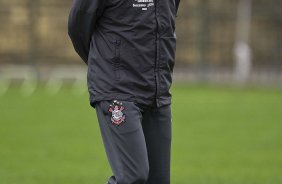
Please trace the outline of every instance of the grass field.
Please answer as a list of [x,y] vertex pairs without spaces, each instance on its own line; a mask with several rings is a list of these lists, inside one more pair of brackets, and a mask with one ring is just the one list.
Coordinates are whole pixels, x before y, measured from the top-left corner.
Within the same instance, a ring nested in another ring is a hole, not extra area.
[[[173,135],[172,168],[172,184],[282,184],[282,90],[249,88],[242,89],[226,87],[190,86],[179,86],[173,87]],[[88,95],[80,96],[75,96],[66,88],[54,96],[49,96],[44,90],[40,89],[31,97],[24,97],[20,95],[17,88],[13,88],[8,93],[0,98],[0,184],[104,184],[107,178],[111,173],[106,160],[96,118],[95,110],[88,105]]]

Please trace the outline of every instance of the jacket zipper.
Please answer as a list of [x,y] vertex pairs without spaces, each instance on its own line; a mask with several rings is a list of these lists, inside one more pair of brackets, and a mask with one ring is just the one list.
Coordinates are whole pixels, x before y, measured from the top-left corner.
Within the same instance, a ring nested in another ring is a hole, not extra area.
[[156,105],[159,106],[159,102],[158,98],[159,94],[159,76],[158,71],[159,73],[158,69],[159,65],[158,67],[159,51],[159,29],[158,12],[158,5],[159,7],[158,2],[159,4],[158,0],[155,0],[155,13],[156,29],[156,33],[155,31],[156,36],[155,53],[155,65],[154,72],[155,76],[156,90],[155,95]]

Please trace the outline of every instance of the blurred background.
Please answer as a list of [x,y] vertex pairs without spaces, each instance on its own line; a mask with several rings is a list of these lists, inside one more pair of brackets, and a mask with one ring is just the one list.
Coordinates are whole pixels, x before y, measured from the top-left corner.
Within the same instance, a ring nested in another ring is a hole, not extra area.
[[[235,82],[244,83],[282,85],[282,75],[281,70],[282,66],[281,58],[282,50],[282,2],[278,0],[258,0],[254,1],[248,0],[218,0],[214,1],[202,0],[182,0],[177,21],[178,48],[175,75],[175,80],[229,83]],[[75,79],[83,76],[85,67],[74,51],[67,35],[67,19],[71,1],[67,0],[56,1],[24,0],[19,1],[13,0],[0,0],[0,11],[1,26],[0,33],[0,72],[1,79],[26,78],[45,82],[54,76],[54,72],[62,73],[58,67],[64,70],[63,75],[76,69],[81,71],[81,75],[73,76]]]
[[[176,65],[174,73],[173,100],[173,113],[174,132],[172,157],[172,183],[179,184],[221,184],[282,183],[282,55],[282,0],[182,0],[177,19],[177,34],[178,40]],[[67,34],[67,19],[72,0],[47,0],[0,0],[0,176],[0,184],[65,183],[103,183],[111,173],[106,160],[94,110],[88,104],[88,97],[86,85],[86,66],[75,53]]]

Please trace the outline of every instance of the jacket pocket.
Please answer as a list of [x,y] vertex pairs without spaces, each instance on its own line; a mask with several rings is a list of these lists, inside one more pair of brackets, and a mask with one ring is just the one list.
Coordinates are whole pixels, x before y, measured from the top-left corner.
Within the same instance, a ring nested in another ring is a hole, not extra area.
[[115,41],[111,42],[114,46],[114,52],[113,65],[115,76],[115,80],[118,80],[116,81],[120,80],[120,76],[121,62],[120,54],[121,52],[120,53],[121,45],[121,40],[113,40]]

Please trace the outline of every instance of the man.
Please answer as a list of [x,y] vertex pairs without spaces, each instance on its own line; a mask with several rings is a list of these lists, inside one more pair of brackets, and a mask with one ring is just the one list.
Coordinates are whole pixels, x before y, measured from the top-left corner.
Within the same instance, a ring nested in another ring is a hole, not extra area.
[[108,180],[108,184],[170,184],[171,119],[171,95],[169,91],[171,85],[175,56],[176,39],[175,32],[175,18],[180,0],[74,0],[69,19],[69,35],[76,51],[88,66],[88,88],[90,96],[90,103],[96,110],[102,136],[107,156],[114,175]]

